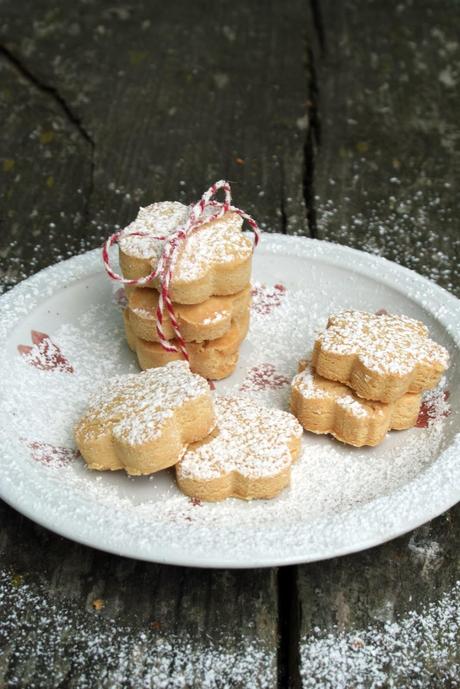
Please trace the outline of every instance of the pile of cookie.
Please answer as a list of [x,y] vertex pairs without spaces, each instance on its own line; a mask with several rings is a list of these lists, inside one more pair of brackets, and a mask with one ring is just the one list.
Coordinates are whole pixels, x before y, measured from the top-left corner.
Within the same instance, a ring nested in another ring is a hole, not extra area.
[[[155,203],[140,210],[136,219],[124,230],[109,237],[102,252],[109,277],[127,282],[127,306],[124,312],[126,338],[144,372],[116,377],[94,395],[75,430],[76,443],[89,468],[101,471],[125,470],[129,475],[148,475],[174,466],[178,487],[188,496],[202,500],[272,498],[290,484],[291,465],[299,455],[303,430],[330,435],[352,446],[379,445],[390,429],[408,429],[416,424],[424,391],[436,386],[448,365],[448,351],[430,339],[425,324],[404,316],[348,310],[330,317],[326,329],[317,336],[310,361],[302,361],[291,385],[291,413],[259,405],[251,396],[213,396],[208,380],[225,378],[233,372],[249,323],[252,241],[241,231],[244,217],[259,238],[256,221],[231,203],[230,185],[222,180],[211,187],[194,207],[175,202]],[[118,243],[122,277],[110,267],[107,247]],[[224,203],[213,198],[220,189],[226,194]]]
[[343,442],[356,446],[380,444],[389,429],[407,429],[415,424],[420,408],[422,392],[435,386],[448,365],[448,352],[428,337],[428,331],[422,323],[403,316],[379,315],[358,311],[345,311],[330,318],[326,329],[316,338],[311,362],[303,361],[292,382],[291,413],[262,406],[248,396],[214,396],[206,379],[192,372],[187,361],[173,361],[137,374],[122,375],[111,380],[93,396],[75,431],[77,445],[89,468],[101,471],[125,470],[129,475],[146,475],[174,466],[177,484],[186,495],[200,500],[215,501],[231,497],[249,499],[274,497],[290,483],[291,465],[299,455],[303,430],[331,435]]
[[[236,367],[240,346],[248,331],[250,304],[250,279],[253,248],[251,239],[242,233],[243,220],[237,213],[227,212],[222,217],[204,223],[188,237],[181,249],[173,267],[168,296],[171,300],[181,336],[185,341],[191,370],[208,379],[217,380],[229,376]],[[137,217],[122,233],[119,242],[119,258],[123,278],[134,280],[147,276],[157,268],[164,246],[164,240],[186,222],[190,208],[178,202],[160,202],[141,208]],[[162,366],[173,360],[184,358],[181,351],[168,351],[162,346],[156,326],[160,282],[157,278],[142,286],[126,286],[128,304],[123,316],[128,345],[135,352],[141,369]],[[164,337],[178,350],[173,324],[166,313],[162,326]]]
[[382,442],[387,432],[392,429],[402,430],[414,427],[420,410],[422,393],[436,386],[448,365],[448,354],[445,348],[431,340],[425,324],[410,318],[385,313],[377,314],[354,310],[347,310],[329,318],[327,328],[316,337],[311,361],[302,361],[299,366],[300,371],[291,382],[291,410],[306,430],[316,433],[332,435],[342,442],[359,447],[366,445],[375,446]]
[[120,376],[108,381],[107,385],[93,396],[75,431],[77,445],[89,468],[100,471],[124,469],[130,475],[151,474],[174,465],[178,486],[186,495],[200,500],[215,501],[230,497],[248,499],[273,497],[289,484],[291,465],[300,452],[302,427],[290,413],[275,409],[268,409],[245,397],[213,397],[207,381],[191,371],[186,361],[173,361],[164,366],[139,373]]

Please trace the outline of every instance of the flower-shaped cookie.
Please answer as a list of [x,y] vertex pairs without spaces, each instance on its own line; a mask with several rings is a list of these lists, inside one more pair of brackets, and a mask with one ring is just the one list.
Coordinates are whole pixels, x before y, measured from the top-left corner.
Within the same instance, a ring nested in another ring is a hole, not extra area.
[[316,338],[311,364],[320,376],[349,385],[361,398],[385,402],[395,401],[407,392],[417,393],[435,386],[448,365],[448,352],[428,337],[428,331],[424,324],[404,316],[386,314],[378,315],[360,311],[349,310],[330,317],[327,328]]
[[[170,297],[175,302],[183,304],[194,304],[202,302],[211,296],[234,294],[245,288],[249,284],[253,248],[251,240],[242,233],[243,220],[238,214],[230,212],[220,218],[204,224],[188,236],[179,253],[174,269],[170,289]],[[188,219],[189,208],[177,202],[160,202],[140,209],[138,216],[125,230],[119,242],[120,265],[125,278],[134,279],[148,275],[157,265],[165,242],[154,237],[167,237]],[[160,282],[156,279],[149,283],[150,287],[158,288]],[[133,232],[147,233],[147,236],[135,236]]]
[[215,401],[217,423],[216,430],[205,440],[190,446],[176,467],[177,484],[186,495],[208,501],[217,501],[230,497],[249,499],[259,498],[268,499],[273,497],[289,484],[291,464],[299,454],[302,428],[295,418],[287,412],[262,407],[248,397],[218,397]]
[[365,445],[375,446],[381,442],[390,429],[402,430],[415,426],[421,403],[421,395],[407,393],[395,402],[387,404],[363,399],[359,397],[343,384],[324,379],[307,366],[293,378],[291,389],[291,410],[306,430],[320,434],[330,434],[342,442],[359,447]]
[[[210,298],[199,304],[174,305],[175,316],[178,322],[181,334],[186,342],[199,342],[218,339],[230,330],[233,321],[238,319],[248,313],[251,297],[250,288],[248,287],[237,294]],[[159,338],[156,328],[156,310],[158,305],[159,297],[157,290],[127,287],[128,300],[129,322],[134,335],[144,340],[158,342]],[[169,316],[165,313],[162,327],[166,340],[174,339],[175,335]]]
[[[202,342],[187,342],[190,367],[192,371],[206,378],[214,380],[222,379],[230,375],[234,370],[238,361],[240,344],[246,336],[249,324],[249,310],[233,321],[229,330],[219,338]],[[127,308],[124,312],[125,329],[128,346],[136,353],[139,365],[143,370],[166,365],[169,362],[184,358],[180,351],[170,352],[164,349],[160,343],[148,341],[136,336],[131,325],[131,313]],[[171,342],[177,344],[175,340]]]
[[164,367],[137,374],[130,374],[114,378],[100,391],[93,396],[86,411],[75,429],[76,443],[89,468],[99,470],[113,470],[124,469],[131,475],[148,474],[176,464],[189,443],[203,439],[215,426],[214,408],[207,381],[191,372],[186,362],[173,362]]

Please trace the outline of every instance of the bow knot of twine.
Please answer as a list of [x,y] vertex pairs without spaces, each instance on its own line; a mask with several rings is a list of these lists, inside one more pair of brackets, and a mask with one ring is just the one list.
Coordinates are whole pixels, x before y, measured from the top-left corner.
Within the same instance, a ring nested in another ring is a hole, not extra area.
[[[111,278],[127,285],[143,286],[158,278],[159,282],[159,298],[156,313],[156,329],[161,346],[168,352],[180,352],[188,362],[189,358],[186,343],[181,334],[170,295],[170,288],[174,269],[180,247],[186,242],[188,237],[202,225],[222,217],[226,212],[234,212],[248,222],[255,235],[254,245],[257,246],[260,238],[260,230],[257,223],[251,216],[240,209],[232,205],[231,187],[228,181],[220,180],[212,185],[202,196],[198,202],[191,206],[187,220],[184,225],[180,226],[172,233],[166,236],[154,236],[149,232],[135,231],[126,233],[123,229],[111,235],[103,245],[102,256],[106,271]],[[149,275],[135,279],[128,279],[113,271],[109,257],[109,249],[123,237],[129,236],[146,236],[164,242],[163,249],[156,267]],[[174,332],[177,345],[172,343],[164,337],[163,326],[165,310],[168,315]],[[224,201],[219,201],[214,198],[220,190],[224,190]],[[212,212],[207,212],[210,207]]]

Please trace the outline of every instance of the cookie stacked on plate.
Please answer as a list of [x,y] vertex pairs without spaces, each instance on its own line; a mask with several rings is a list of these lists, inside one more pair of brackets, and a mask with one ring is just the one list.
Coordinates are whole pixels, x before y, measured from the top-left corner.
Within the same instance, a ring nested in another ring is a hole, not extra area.
[[[242,233],[243,220],[237,213],[227,212],[221,217],[202,224],[181,244],[171,268],[168,297],[172,302],[176,325],[165,310],[161,325],[161,334],[158,330],[157,311],[161,290],[159,278],[152,279],[145,287],[126,287],[128,303],[124,316],[127,340],[130,347],[135,352],[142,369],[162,366],[173,360],[185,358],[177,340],[177,326],[185,344],[191,370],[209,379],[222,379],[231,374],[237,364],[240,346],[248,331],[250,303],[250,279],[253,248],[251,240]],[[124,278],[135,280],[150,275],[157,267],[164,249],[165,240],[186,223],[190,208],[178,202],[160,202],[140,209],[138,216],[123,232],[119,240],[119,255],[121,268]],[[169,351],[161,344],[162,336],[173,351]]]
[[329,318],[327,327],[316,339],[311,361],[301,363],[299,372],[292,381],[291,408],[305,429],[317,433],[329,433],[342,442],[356,446],[378,445],[390,429],[404,430],[415,426],[420,408],[422,392],[436,386],[448,366],[448,354],[445,348],[431,340],[426,325],[409,317],[386,314],[374,314],[361,311],[347,310]]

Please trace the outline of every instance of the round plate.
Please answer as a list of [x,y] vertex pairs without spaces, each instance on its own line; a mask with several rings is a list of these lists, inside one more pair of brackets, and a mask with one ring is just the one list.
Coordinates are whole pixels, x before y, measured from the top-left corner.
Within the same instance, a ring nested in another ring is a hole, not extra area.
[[292,470],[291,487],[274,500],[248,502],[233,500],[208,505],[181,495],[175,484],[173,470],[147,477],[130,478],[121,472],[101,474],[88,471],[75,449],[72,428],[85,407],[88,395],[113,374],[138,370],[134,358],[124,342],[121,317],[123,292],[106,278],[98,250],[65,261],[26,280],[0,299],[1,396],[0,407],[0,495],[5,501],[35,521],[71,539],[118,554],[156,562],[213,567],[259,567],[311,561],[360,550],[392,538],[419,525],[452,506],[460,497],[459,406],[460,302],[440,288],[415,273],[379,258],[338,245],[301,238],[266,234],[254,257],[251,331],[243,345],[237,370],[229,379],[216,384],[217,392],[230,391],[253,396],[268,406],[288,407],[290,378],[311,347],[315,332],[326,325],[328,315],[347,306],[372,311],[383,309],[424,320],[435,339],[449,349],[452,363],[445,381],[425,400],[417,429],[390,433],[379,447],[354,449],[327,437],[304,433],[303,454]]

